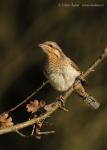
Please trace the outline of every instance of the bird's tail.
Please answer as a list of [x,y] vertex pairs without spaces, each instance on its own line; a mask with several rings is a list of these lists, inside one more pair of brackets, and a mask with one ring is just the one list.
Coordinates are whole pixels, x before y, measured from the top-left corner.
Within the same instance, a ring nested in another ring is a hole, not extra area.
[[100,104],[93,96],[87,95],[84,99],[84,101],[87,105],[93,109],[98,109],[100,105]]
[[93,109],[98,109],[100,105],[100,103],[93,97],[88,94],[84,88],[81,82],[80,81],[77,87],[76,85],[76,93],[78,93],[83,99],[86,104]]

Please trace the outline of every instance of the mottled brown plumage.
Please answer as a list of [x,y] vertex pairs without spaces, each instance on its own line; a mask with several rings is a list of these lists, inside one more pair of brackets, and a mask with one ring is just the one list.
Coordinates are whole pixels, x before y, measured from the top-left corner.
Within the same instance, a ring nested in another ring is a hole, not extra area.
[[[78,78],[81,74],[81,72],[77,65],[68,57],[64,54],[62,50],[58,45],[57,43],[50,41],[48,41],[41,44],[39,44],[39,48],[40,46],[44,52],[45,53],[47,58],[46,57],[45,71],[44,71],[46,76],[49,80],[51,85],[57,90],[61,92],[66,91],[73,85],[77,77]],[[99,107],[99,103],[91,96],[86,92],[83,86],[80,81],[80,83],[78,87],[77,93],[84,98],[85,103],[92,107],[92,108],[97,109]]]

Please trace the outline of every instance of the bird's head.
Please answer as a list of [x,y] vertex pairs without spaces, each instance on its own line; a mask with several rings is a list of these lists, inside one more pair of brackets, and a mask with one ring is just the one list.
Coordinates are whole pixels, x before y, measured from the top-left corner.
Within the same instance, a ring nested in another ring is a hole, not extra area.
[[53,55],[51,54],[58,56],[56,57],[60,57],[62,52],[61,48],[60,48],[56,42],[51,41],[47,41],[41,44],[39,44],[39,47],[43,48],[42,49],[46,54],[47,55]]

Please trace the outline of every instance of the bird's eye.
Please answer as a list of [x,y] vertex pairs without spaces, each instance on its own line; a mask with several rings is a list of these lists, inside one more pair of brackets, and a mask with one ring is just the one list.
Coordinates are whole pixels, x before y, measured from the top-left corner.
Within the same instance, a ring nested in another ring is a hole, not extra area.
[[53,48],[53,45],[51,44],[48,45],[52,48]]

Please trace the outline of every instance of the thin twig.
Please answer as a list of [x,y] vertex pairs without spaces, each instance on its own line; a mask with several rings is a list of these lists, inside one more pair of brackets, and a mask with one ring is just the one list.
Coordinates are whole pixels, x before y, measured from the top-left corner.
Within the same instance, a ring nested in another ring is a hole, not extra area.
[[49,83],[49,80],[48,80],[44,82],[43,83],[38,89],[35,90],[37,91],[35,91],[21,102],[19,104],[7,111],[7,113],[13,112],[15,110],[25,103],[38,93],[43,87]]
[[46,135],[55,133],[55,131],[46,131],[42,132],[38,132],[38,135]]
[[[39,117],[38,118],[34,118],[28,121],[20,123],[21,124],[17,124],[13,126],[6,128],[0,130],[0,134],[5,134],[11,132],[16,132],[16,131],[21,129],[27,127],[36,123],[38,123],[43,120],[44,120],[49,117],[51,117],[49,116],[57,110],[57,109],[61,107],[61,102],[59,101],[56,102],[55,101],[52,109],[52,110],[47,112]],[[95,70],[95,69],[104,59],[105,58],[107,57],[107,48],[105,48],[104,52],[102,54],[88,69],[88,70],[81,76],[85,78],[86,77],[93,71],[91,70]],[[75,89],[72,87],[71,86],[70,90],[69,90],[66,92],[65,93],[63,96],[63,99],[65,103],[68,98],[72,93]],[[75,85],[78,85],[79,81],[80,80],[75,81],[78,83]]]
[[16,129],[16,133],[21,136],[24,137],[28,137],[26,138],[31,137],[24,134],[17,130]]
[[104,51],[100,57],[93,63],[94,64],[90,66],[88,70],[84,73],[82,77],[84,78],[88,76],[92,71],[93,73],[93,69],[95,72],[95,68],[103,61],[106,56],[107,58],[107,46],[104,50]]

